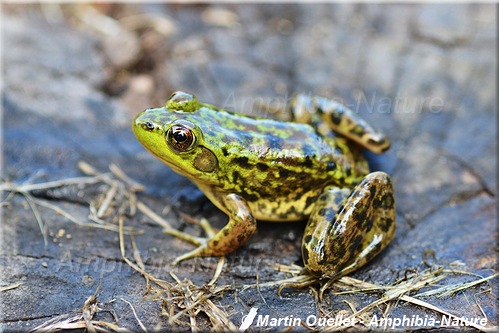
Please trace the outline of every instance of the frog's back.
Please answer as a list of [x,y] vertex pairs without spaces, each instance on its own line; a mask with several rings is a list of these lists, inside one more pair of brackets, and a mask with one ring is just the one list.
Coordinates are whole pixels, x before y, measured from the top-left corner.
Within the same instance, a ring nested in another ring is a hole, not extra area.
[[195,115],[202,118],[195,121],[201,127],[206,145],[218,158],[219,167],[216,186],[241,194],[250,202],[262,204],[266,202],[296,202],[302,198],[312,200],[316,198],[324,186],[331,184],[341,187],[350,187],[368,172],[367,165],[357,150],[352,150],[344,138],[321,137],[311,125],[248,117],[228,112],[203,108]]

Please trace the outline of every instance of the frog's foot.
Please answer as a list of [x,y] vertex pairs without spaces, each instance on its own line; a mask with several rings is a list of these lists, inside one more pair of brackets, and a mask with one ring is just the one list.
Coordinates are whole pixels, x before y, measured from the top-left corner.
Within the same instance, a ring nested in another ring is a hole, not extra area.
[[204,232],[207,236],[207,238],[199,237],[191,235],[173,228],[169,229],[164,229],[164,233],[168,234],[177,238],[181,240],[192,244],[198,247],[198,248],[181,256],[176,258],[173,263],[174,266],[181,261],[198,256],[200,255],[196,252],[201,248],[206,245],[208,239],[213,238],[217,231],[211,225],[207,219],[202,218],[198,221],[188,216],[183,216],[186,218],[201,226]]
[[329,187],[324,192],[319,198],[308,222],[302,244],[302,252],[305,265],[309,272],[315,276],[324,277],[339,278],[359,268],[373,258],[386,247],[395,235],[395,205],[392,185],[389,176],[382,172],[373,172],[365,177],[349,194],[345,196],[345,190]]
[[315,276],[306,274],[304,275],[300,275],[289,279],[280,284],[277,292],[280,297],[282,290],[286,288],[301,289],[316,284],[319,280],[319,278]]
[[[194,245],[199,246],[207,242],[205,238],[193,236],[187,233],[180,231],[176,229],[171,228],[169,229],[164,229],[163,232],[167,234],[171,235],[179,239],[190,243]],[[216,231],[204,217],[198,223],[202,228],[205,234],[210,238],[214,237]],[[189,219],[193,219],[190,216]]]
[[229,213],[230,218],[228,223],[218,232],[212,228],[206,219],[201,219],[200,224],[207,235],[207,239],[193,236],[174,229],[167,229],[165,232],[178,238],[198,246],[197,248],[183,255],[176,258],[173,263],[173,266],[184,260],[196,257],[215,256],[223,256],[233,251],[242,245],[253,234],[256,229],[256,222],[246,202],[243,198],[235,194],[228,194],[223,199],[224,203]]
[[193,258],[203,256],[203,250],[205,246],[206,245],[201,245],[194,250],[186,253],[174,259],[172,263],[172,266],[175,266],[182,261]]

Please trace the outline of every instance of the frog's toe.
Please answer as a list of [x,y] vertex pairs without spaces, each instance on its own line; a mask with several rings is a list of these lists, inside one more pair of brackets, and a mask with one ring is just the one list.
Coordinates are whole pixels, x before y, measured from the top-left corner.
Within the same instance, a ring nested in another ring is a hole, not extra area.
[[167,228],[169,229],[164,229],[163,232],[179,239],[190,243],[194,245],[199,246],[206,243],[206,241],[204,238],[200,237],[193,236],[187,233],[179,231],[179,230],[171,228]]
[[201,257],[210,255],[206,253],[206,248],[205,246],[201,246],[197,248],[178,257],[173,260],[172,265],[172,266],[176,266],[179,263],[185,260],[190,259],[197,257]]

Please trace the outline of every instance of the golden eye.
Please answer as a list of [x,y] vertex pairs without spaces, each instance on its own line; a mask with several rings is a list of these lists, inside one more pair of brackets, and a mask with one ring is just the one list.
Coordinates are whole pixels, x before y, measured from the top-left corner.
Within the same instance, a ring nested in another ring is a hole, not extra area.
[[195,136],[191,129],[187,127],[180,125],[176,125],[171,127],[167,134],[167,143],[174,149],[178,151],[186,151],[190,149],[195,141]]

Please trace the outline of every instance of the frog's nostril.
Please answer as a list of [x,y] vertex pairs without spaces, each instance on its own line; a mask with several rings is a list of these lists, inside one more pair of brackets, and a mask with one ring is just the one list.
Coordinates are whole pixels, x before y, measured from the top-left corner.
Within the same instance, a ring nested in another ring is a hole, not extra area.
[[149,121],[147,121],[146,123],[145,121],[145,125],[144,123],[146,129],[150,131],[154,130],[155,127],[153,123]]

